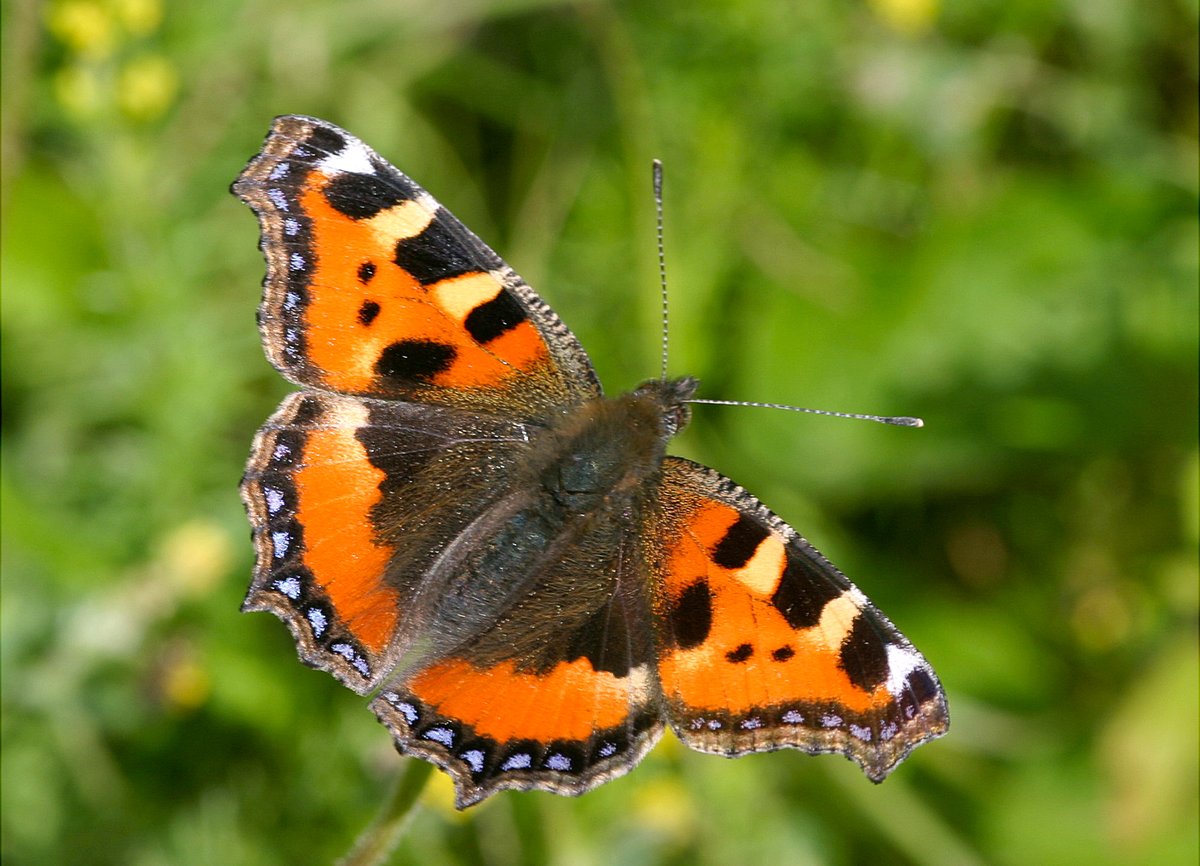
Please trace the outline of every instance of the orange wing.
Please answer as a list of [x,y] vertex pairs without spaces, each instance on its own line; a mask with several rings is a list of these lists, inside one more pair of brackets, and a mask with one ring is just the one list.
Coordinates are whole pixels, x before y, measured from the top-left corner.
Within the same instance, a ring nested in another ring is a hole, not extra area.
[[[497,610],[477,597],[452,598],[442,612],[443,622],[475,622],[450,653],[433,653],[387,683],[372,708],[393,733],[399,750],[431,760],[452,775],[461,809],[504,789],[537,789],[576,795],[629,771],[657,741],[664,728],[661,698],[655,682],[652,642],[645,603],[644,566],[633,553],[637,546],[629,532],[611,533],[604,527],[585,533],[565,548],[550,547],[529,561],[529,571],[538,575],[511,604]],[[498,518],[509,526],[526,523],[523,517],[509,513]],[[528,538],[514,538],[510,545],[530,544]],[[508,581],[489,570],[498,582]]]
[[711,469],[677,458],[666,458],[658,511],[649,536],[655,546],[658,571],[653,605],[659,643],[658,672],[670,721],[678,736],[693,749],[732,756],[790,746],[810,753],[841,752],[858,762],[873,781],[880,781],[918,744],[946,733],[949,719],[942,687],[927,662],[868,599],[802,538],[744,490]]
[[[406,617],[421,576],[445,545],[498,496],[496,487],[530,444],[526,426],[453,409],[354,398],[313,392],[291,394],[257,434],[241,487],[252,525],[257,554],[255,575],[242,609],[271,611],[286,622],[296,639],[300,656],[310,665],[328,671],[361,694],[371,690],[389,670],[411,636]],[[456,502],[438,505],[440,485],[451,484],[460,492]]]
[[386,688],[371,706],[381,721],[391,730],[401,751],[431,761],[449,773],[455,783],[457,808],[465,808],[503,789],[540,789],[568,795],[580,794],[633,768],[659,739],[664,727],[650,672],[643,666],[621,674],[595,669],[586,657],[561,662],[546,671],[521,671],[513,660],[482,667],[461,659],[447,659],[434,664],[412,676],[405,687]]
[[507,408],[525,417],[600,395],[600,388],[586,353],[549,307],[491,250],[419,186],[343,129],[311,117],[278,117],[263,147],[232,188],[258,215],[268,267],[259,319],[268,358],[292,382],[341,393],[485,409]]

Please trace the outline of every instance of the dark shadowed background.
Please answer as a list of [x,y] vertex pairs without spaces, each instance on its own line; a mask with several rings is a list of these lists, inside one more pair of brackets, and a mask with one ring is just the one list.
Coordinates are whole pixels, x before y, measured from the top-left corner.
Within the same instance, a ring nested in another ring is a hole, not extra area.
[[253,320],[263,268],[253,216],[226,191],[278,113],[313,113],[347,127],[427,187],[521,272],[583,340],[610,392],[657,375],[659,330],[649,160],[665,160],[673,373],[700,376],[705,396],[925,417],[922,431],[751,409],[703,407],[675,450],[715,466],[752,490],[841,566],[925,652],[947,685],[953,721],[949,737],[922,748],[878,788],[846,760],[787,752],[728,761],[688,752],[668,737],[636,771],[577,800],[508,792],[458,816],[445,778],[432,781],[393,860],[402,864],[1194,863],[1197,855],[1197,260],[1197,3],[1063,2],[552,2],[541,0],[163,3],[159,0],[7,0],[3,7],[3,370],[2,849],[5,864],[284,864],[332,862],[368,824],[403,762],[360,698],[298,663],[286,629],[270,615],[239,616],[253,554],[236,487],[252,434],[289,388],[264,360]]

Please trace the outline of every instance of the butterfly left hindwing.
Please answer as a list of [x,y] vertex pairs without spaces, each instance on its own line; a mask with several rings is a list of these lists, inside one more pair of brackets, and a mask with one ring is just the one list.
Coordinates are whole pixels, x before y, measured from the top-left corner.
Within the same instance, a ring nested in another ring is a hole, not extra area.
[[[527,426],[465,411],[304,391],[289,396],[257,435],[241,488],[254,530],[258,566],[243,609],[272,611],[289,624],[305,662],[330,672],[362,694],[379,684],[414,635],[406,620],[423,573],[453,539],[497,497],[499,483],[530,446]],[[456,491],[455,498],[444,497],[447,487]]]
[[946,732],[947,712],[941,687],[927,662],[875,607],[807,542],[743,490],[711,469],[665,455],[667,442],[688,420],[695,379],[651,381],[620,397],[605,399],[585,351],[559,318],[503,261],[424,190],[347,132],[322,120],[282,116],[232,189],[258,214],[267,269],[258,320],[267,357],[301,391],[286,398],[255,439],[242,487],[258,560],[243,609],[272,611],[291,629],[302,659],[365,694],[402,751],[436,763],[454,779],[460,809],[509,787],[577,795],[634,767],[669,724],[691,748],[728,755],[786,747],[846,754],[879,782],[917,745]]

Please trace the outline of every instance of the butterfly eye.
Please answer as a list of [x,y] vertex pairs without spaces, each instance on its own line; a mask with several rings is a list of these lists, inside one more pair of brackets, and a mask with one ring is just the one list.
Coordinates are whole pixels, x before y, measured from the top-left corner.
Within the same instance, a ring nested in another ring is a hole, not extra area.
[[670,407],[664,417],[665,434],[670,438],[675,435],[691,421],[691,411],[688,406],[680,404]]
[[665,383],[663,387],[666,410],[664,414],[666,431],[668,436],[673,436],[689,423],[691,419],[691,410],[688,402],[699,386],[698,380],[693,377],[684,377],[673,381]]

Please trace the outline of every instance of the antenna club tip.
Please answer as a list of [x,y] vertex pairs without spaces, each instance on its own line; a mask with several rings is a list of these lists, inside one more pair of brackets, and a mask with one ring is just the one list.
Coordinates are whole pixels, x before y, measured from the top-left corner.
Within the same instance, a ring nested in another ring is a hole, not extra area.
[[898,426],[904,426],[916,428],[920,428],[924,426],[924,422],[921,418],[913,417],[901,417],[893,419]]

